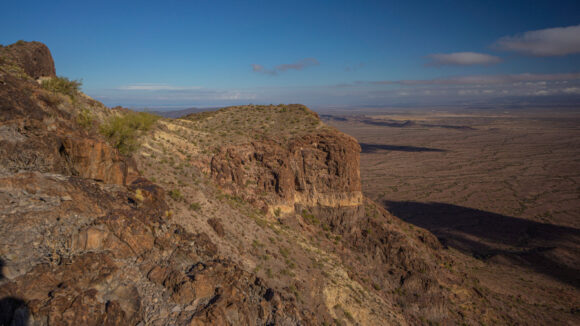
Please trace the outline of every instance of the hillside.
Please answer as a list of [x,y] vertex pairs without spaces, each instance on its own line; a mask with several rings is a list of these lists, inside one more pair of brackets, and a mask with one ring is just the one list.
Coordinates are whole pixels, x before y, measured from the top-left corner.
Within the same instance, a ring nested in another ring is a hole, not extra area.
[[[180,119],[164,119],[119,108],[110,109],[73,88],[74,82],[57,77],[48,49],[40,43],[21,42],[0,49],[0,223],[0,257],[2,265],[0,284],[0,324],[67,325],[382,325],[509,324],[552,321],[532,307],[515,301],[506,306],[504,299],[482,286],[469,274],[470,258],[446,248],[430,232],[402,221],[361,194],[360,147],[355,139],[322,123],[317,114],[302,105],[242,106],[189,115]],[[42,66],[32,69],[20,53],[34,53]]]

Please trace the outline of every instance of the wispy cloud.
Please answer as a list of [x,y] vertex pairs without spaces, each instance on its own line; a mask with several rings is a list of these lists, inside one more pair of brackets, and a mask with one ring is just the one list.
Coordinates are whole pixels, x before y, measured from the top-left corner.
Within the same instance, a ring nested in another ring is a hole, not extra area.
[[480,75],[460,76],[443,78],[418,80],[394,80],[372,81],[359,81],[352,84],[342,84],[336,85],[337,87],[354,86],[363,84],[380,85],[402,85],[406,86],[425,85],[478,85],[501,84],[506,84],[522,82],[549,81],[561,81],[576,80],[580,79],[580,73],[570,73],[542,74],[523,73],[521,74],[489,75]]
[[301,70],[304,68],[311,66],[319,65],[319,61],[314,58],[306,58],[304,59],[294,63],[286,64],[282,64],[275,67],[277,71],[284,72],[282,71],[291,70]]
[[209,105],[234,103],[239,101],[244,102],[252,101],[256,99],[256,93],[251,90],[230,89],[208,88],[196,86],[176,86],[168,84],[152,83],[136,83],[134,84],[126,85],[111,89],[105,89],[94,91],[93,96],[111,105],[149,106],[170,105]]
[[314,58],[306,58],[299,61],[293,63],[283,64],[278,65],[273,68],[269,69],[259,64],[252,64],[251,66],[253,71],[256,72],[271,75],[276,75],[279,73],[284,72],[290,70],[301,70],[311,66],[315,66],[320,64],[318,60]]
[[273,70],[268,70],[263,66],[259,64],[252,64],[252,70],[255,72],[264,73],[274,75],[276,72]]
[[498,49],[517,52],[528,55],[537,56],[559,56],[580,53],[580,24],[573,26],[552,28],[530,31],[518,35],[502,37],[493,46]]
[[198,90],[203,88],[196,86],[175,86],[167,84],[158,84],[142,83],[138,83],[140,84],[125,85],[118,88],[119,90],[136,91],[177,91],[194,90]]
[[580,87],[566,87],[568,88],[564,88],[562,91],[567,94],[580,94]]
[[486,75],[453,76],[445,78],[405,80],[356,81],[351,83],[336,84],[332,86],[338,93],[360,98],[366,98],[369,102],[400,103],[459,103],[463,101],[479,100],[483,103],[500,99],[513,99],[517,98],[529,100],[533,99],[553,97],[557,100],[567,101],[567,103],[576,103],[580,94],[580,73],[535,74],[529,73],[522,74]]
[[348,65],[343,69],[348,72],[355,71],[356,71],[364,67],[366,65],[363,63],[358,63],[360,64],[352,65]]
[[431,60],[427,65],[430,66],[455,65],[463,66],[474,65],[489,65],[498,63],[502,61],[499,57],[487,54],[472,52],[455,52],[457,53],[439,54],[432,54],[427,57]]

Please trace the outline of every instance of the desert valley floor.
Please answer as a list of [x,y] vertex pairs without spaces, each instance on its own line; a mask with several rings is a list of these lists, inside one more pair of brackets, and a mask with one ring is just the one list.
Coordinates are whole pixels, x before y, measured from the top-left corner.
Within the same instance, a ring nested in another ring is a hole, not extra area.
[[[365,195],[380,203],[395,215],[415,225],[429,229],[445,244],[473,257],[477,262],[471,267],[485,285],[520,300],[559,301],[564,297],[562,290],[575,297],[578,293],[578,249],[580,244],[580,114],[576,111],[534,110],[464,110],[460,111],[402,110],[365,110],[354,113],[336,112],[321,115],[327,123],[355,137],[361,145],[361,177]],[[566,261],[568,268],[556,262]],[[553,250],[548,256],[539,253]]]

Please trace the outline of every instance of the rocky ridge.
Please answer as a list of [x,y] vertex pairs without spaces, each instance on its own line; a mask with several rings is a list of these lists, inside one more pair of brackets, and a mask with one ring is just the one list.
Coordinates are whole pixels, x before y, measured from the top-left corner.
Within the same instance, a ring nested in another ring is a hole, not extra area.
[[[328,324],[375,325],[509,323],[518,318],[493,307],[493,298],[458,267],[455,254],[444,249],[431,233],[404,223],[362,195],[358,165],[360,148],[354,139],[323,124],[315,113],[300,105],[230,107],[215,112],[195,114],[179,119],[161,119],[150,132],[141,135],[142,147],[132,155],[123,155],[101,135],[96,127],[112,117],[129,114],[126,110],[112,110],[80,93],[69,95],[46,91],[34,79],[55,71],[49,53],[30,61],[27,53],[39,53],[35,42],[1,48],[4,58],[0,65],[0,215],[0,258],[3,262],[0,283],[0,324],[15,325],[122,325],[317,325]],[[82,122],[87,111],[95,122],[88,126]]]
[[114,114],[100,104],[80,94],[73,98],[43,90],[30,77],[20,78],[1,66],[0,71],[0,131],[1,162],[0,167],[1,234],[0,255],[3,265],[0,283],[0,325],[51,325],[188,324],[295,324],[300,317],[297,311],[261,280],[218,255],[215,246],[206,234],[187,232],[177,225],[167,223],[168,210],[163,189],[141,177],[132,158],[122,155],[92,130],[87,130],[79,126],[77,118],[81,109],[92,111],[96,117]]

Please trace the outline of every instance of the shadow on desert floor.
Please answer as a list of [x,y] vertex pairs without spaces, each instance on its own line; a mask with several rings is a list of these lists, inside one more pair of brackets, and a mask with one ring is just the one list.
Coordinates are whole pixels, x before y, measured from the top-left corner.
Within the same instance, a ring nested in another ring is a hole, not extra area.
[[[24,326],[28,325],[29,315],[29,310],[26,304],[22,299],[10,296],[7,296],[0,299],[0,326],[8,325],[13,326]],[[0,285],[4,277],[3,271],[4,265],[4,261],[0,258]]]
[[573,228],[543,223],[450,204],[434,202],[427,203],[407,201],[383,201],[384,206],[394,215],[410,223],[429,230],[437,236],[443,244],[470,254],[479,259],[488,260],[502,257],[521,266],[525,267],[580,288],[580,254],[576,248],[580,240],[580,230]]
[[380,151],[391,151],[414,152],[446,152],[446,150],[433,148],[422,147],[408,146],[392,145],[382,144],[378,144],[360,143],[361,148],[363,153],[374,153]]

